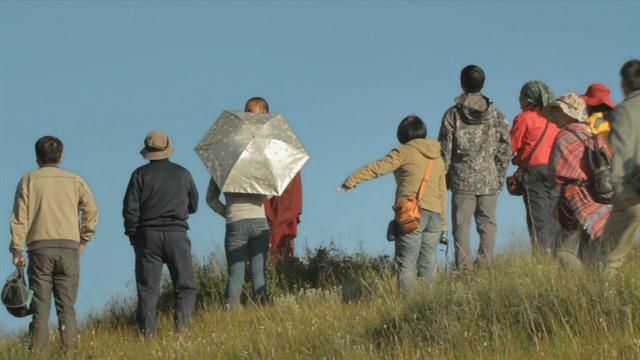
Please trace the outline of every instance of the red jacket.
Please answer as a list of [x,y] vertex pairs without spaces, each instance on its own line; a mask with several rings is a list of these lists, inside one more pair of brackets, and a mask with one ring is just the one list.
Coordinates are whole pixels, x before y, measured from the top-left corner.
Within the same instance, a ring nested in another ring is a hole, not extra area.
[[[550,122],[538,112],[532,111],[524,111],[514,119],[514,123],[511,132],[512,153],[517,155],[516,164],[521,167],[525,166],[548,165],[550,161],[551,152],[553,148],[554,141],[556,136],[560,130],[555,123]],[[529,155],[531,150],[542,134],[546,123],[550,123],[543,139],[532,156],[528,164],[523,163]]]
[[295,255],[295,247],[294,240],[297,236],[298,230],[298,226],[302,212],[302,184],[300,172],[291,181],[281,196],[275,196],[264,201],[265,209],[265,213],[270,225],[270,247],[272,256],[276,261],[280,256],[289,257]]

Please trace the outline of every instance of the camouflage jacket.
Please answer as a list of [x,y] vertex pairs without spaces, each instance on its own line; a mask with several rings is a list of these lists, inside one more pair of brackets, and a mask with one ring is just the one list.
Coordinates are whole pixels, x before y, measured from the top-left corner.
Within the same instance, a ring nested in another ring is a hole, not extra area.
[[452,192],[477,195],[490,195],[499,193],[506,178],[506,173],[510,160],[511,152],[510,137],[507,118],[492,103],[488,98],[480,94],[464,94],[456,99],[456,104],[447,110],[443,117],[439,136],[446,168],[448,187]]

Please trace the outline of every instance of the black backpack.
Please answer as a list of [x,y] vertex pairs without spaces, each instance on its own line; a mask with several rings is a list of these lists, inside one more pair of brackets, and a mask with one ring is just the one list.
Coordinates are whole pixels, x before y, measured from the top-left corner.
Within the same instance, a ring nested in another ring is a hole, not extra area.
[[[572,129],[568,128],[566,129],[582,142],[585,148],[584,154],[585,162],[587,167],[586,170],[589,179],[586,183],[579,181],[579,184],[586,186],[595,201],[602,204],[611,204],[616,194],[612,179],[611,170],[611,160],[601,142],[601,137],[597,134],[585,139],[579,136],[577,132]],[[590,137],[592,141],[593,146],[587,141]]]
[[10,314],[16,317],[24,317],[32,314],[31,303],[33,295],[33,291],[27,287],[24,276],[23,267],[17,267],[15,271],[8,277],[7,281],[2,290],[1,297],[2,302],[5,306]]

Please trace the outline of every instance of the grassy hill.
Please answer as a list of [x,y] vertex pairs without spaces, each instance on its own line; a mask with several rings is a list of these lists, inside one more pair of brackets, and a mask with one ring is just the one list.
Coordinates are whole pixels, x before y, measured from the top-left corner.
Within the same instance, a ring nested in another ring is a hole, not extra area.
[[[500,257],[491,268],[480,270],[468,277],[442,275],[437,290],[420,290],[411,301],[402,302],[396,296],[395,276],[389,258],[372,258],[363,254],[347,255],[330,247],[307,252],[303,262],[291,262],[271,271],[273,303],[259,309],[248,301],[246,307],[228,310],[220,305],[225,275],[214,262],[197,265],[199,287],[198,308],[191,329],[180,334],[173,331],[169,314],[170,287],[166,286],[161,305],[163,309],[159,336],[145,340],[139,337],[133,318],[131,299],[114,301],[100,314],[95,314],[85,321],[77,348],[63,354],[57,339],[52,342],[52,351],[41,358],[116,359],[344,359],[422,359],[426,358],[495,359],[618,359],[640,358],[640,252],[635,252],[619,275],[612,280],[595,273],[577,274],[561,267],[551,259],[531,257],[525,254],[511,254]],[[23,337],[0,344],[0,357],[12,359],[30,358]]]

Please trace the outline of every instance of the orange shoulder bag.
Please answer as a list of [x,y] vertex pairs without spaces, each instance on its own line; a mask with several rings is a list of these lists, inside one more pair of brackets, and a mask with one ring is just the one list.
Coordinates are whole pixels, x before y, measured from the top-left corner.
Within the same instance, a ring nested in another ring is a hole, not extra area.
[[432,173],[434,161],[432,159],[428,159],[427,165],[424,176],[421,182],[417,193],[415,197],[406,197],[399,199],[393,207],[395,214],[395,221],[399,231],[403,234],[407,234],[420,228],[421,209],[419,203],[423,195]]

